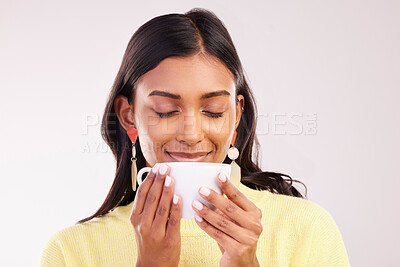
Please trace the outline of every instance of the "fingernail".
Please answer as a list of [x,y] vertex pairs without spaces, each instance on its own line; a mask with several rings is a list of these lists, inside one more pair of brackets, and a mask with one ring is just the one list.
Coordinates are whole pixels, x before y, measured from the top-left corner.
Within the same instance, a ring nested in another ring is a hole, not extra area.
[[177,195],[174,195],[173,200],[173,202],[175,205],[179,203],[178,202],[179,199]]
[[167,166],[164,164],[160,164],[160,166],[158,170],[159,172],[159,174],[164,175],[167,171]]
[[196,221],[201,222],[204,220],[197,214],[195,214],[194,217]]
[[219,173],[218,178],[220,181],[224,183],[225,181],[226,183],[226,178],[225,174],[221,173]]
[[159,166],[159,164],[157,163],[153,166],[152,171],[153,174],[157,173]]
[[209,196],[210,194],[210,190],[209,189],[205,187],[201,187],[200,192],[201,194],[205,196]]
[[198,210],[200,210],[204,207],[203,206],[198,200],[193,201],[193,205],[192,203],[193,207],[194,207]]
[[168,175],[167,174],[165,181],[165,186],[167,187],[171,184],[171,180],[172,180],[170,176]]

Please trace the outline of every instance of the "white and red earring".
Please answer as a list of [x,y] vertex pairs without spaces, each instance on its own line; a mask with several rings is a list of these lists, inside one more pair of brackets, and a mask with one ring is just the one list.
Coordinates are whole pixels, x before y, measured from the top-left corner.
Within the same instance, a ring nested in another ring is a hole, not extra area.
[[231,142],[231,146],[228,150],[228,157],[232,160],[231,165],[231,174],[230,181],[236,186],[238,186],[241,180],[241,171],[240,167],[235,161],[239,156],[239,151],[235,146],[235,142],[237,134],[237,132],[235,129]]
[[135,143],[137,139],[138,136],[137,129],[133,127],[130,127],[127,131],[127,133],[129,137],[132,142],[132,153],[131,162],[132,160],[131,169],[131,173],[132,187],[133,191],[136,191],[137,175],[137,171],[136,160],[137,160],[136,156],[136,152]]

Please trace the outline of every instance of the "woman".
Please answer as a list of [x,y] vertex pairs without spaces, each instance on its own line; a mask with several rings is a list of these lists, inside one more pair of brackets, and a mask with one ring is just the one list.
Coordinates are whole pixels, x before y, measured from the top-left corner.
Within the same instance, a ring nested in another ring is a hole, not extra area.
[[[172,14],[156,17],[139,28],[130,40],[108,101],[102,121],[102,135],[112,150],[117,161],[117,169],[114,182],[103,204],[95,214],[57,233],[51,238],[43,251],[39,266],[135,266],[250,266],[349,266],[347,256],[340,232],[330,214],[318,205],[305,199],[292,185],[292,179],[287,175],[262,171],[258,165],[258,142],[255,134],[257,113],[254,98],[245,78],[241,64],[229,34],[221,21],[211,12],[201,9],[194,9],[184,14]],[[182,201],[179,196],[173,196],[174,178],[169,176],[169,167],[162,162],[179,161],[196,161],[230,163],[227,153],[231,141],[240,152],[236,162],[241,168],[241,183],[236,187],[223,175],[218,178],[218,182],[226,198],[205,187],[199,191],[201,196],[216,206],[217,210],[213,211],[198,203],[193,203],[193,208],[196,212],[195,220],[181,218]],[[131,172],[132,143],[128,135],[129,129],[135,129],[138,135],[135,146],[138,170],[148,165],[152,170],[136,192],[132,189]],[[252,159],[254,144],[256,161]]]

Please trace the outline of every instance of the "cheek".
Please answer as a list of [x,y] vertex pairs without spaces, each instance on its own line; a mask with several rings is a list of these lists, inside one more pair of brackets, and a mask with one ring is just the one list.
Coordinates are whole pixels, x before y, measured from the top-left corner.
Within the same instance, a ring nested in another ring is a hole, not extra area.
[[142,115],[137,121],[139,125],[139,136],[140,144],[142,152],[145,157],[147,161],[151,162],[153,158],[154,162],[156,162],[158,157],[162,154],[162,145],[167,142],[171,135],[165,134],[172,131],[168,127],[167,123],[156,116],[148,115]]
[[224,117],[217,119],[210,119],[205,123],[204,124],[204,129],[207,134],[215,140],[222,140],[226,141],[230,133],[230,130],[233,124],[231,121],[230,116],[224,116]]
[[230,136],[232,133],[232,129],[234,128],[235,120],[234,116],[230,112],[228,116],[228,114],[220,119],[210,120],[207,136],[216,147],[216,157],[222,161],[225,157],[231,141]]

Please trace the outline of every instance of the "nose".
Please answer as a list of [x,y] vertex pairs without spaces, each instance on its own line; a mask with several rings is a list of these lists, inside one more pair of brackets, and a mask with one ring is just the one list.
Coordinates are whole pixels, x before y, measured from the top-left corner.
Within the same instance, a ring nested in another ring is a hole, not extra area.
[[196,114],[192,112],[192,113],[183,116],[182,118],[183,122],[180,122],[179,129],[176,137],[177,141],[187,143],[188,145],[192,145],[197,143],[204,139],[204,135],[202,123],[202,119],[200,114]]

